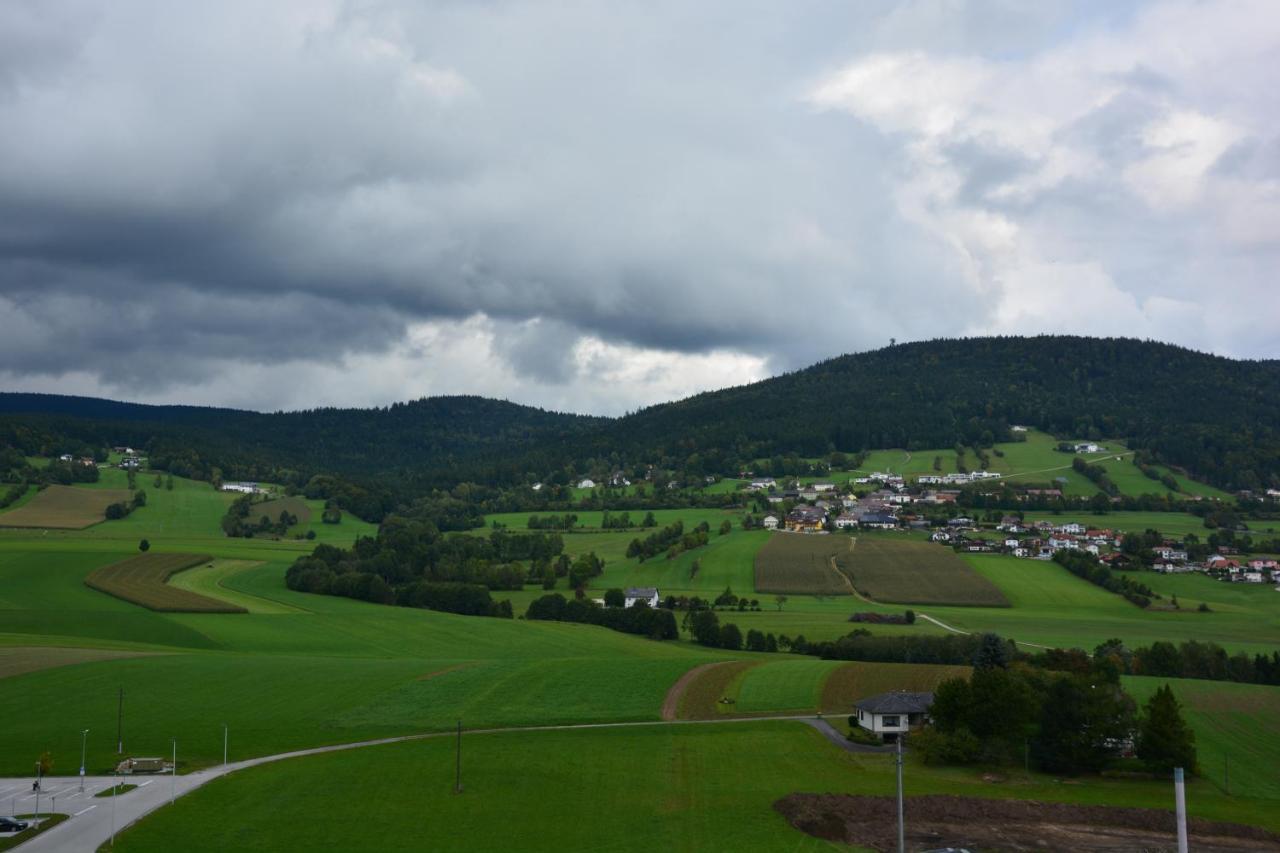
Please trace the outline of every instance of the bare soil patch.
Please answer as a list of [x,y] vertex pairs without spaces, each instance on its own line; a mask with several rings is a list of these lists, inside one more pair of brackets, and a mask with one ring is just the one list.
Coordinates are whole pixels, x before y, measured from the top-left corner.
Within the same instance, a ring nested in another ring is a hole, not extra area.
[[[907,850],[924,850],[947,846],[1006,851],[1168,851],[1176,849],[1175,820],[1172,812],[1149,809],[930,795],[908,798],[905,806]],[[814,837],[886,851],[896,849],[896,801],[891,797],[793,793],[775,802],[773,807],[796,828]],[[1280,835],[1255,827],[1190,818],[1188,828],[1191,849],[1213,853],[1278,849]]]

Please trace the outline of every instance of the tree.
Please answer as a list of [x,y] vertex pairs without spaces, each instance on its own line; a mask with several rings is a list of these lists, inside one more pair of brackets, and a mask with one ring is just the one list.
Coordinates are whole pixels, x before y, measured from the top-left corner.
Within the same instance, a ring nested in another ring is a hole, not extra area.
[[728,623],[720,628],[720,644],[722,648],[733,650],[741,650],[743,643],[743,637],[741,631],[735,624]]
[[625,595],[622,589],[612,588],[605,592],[604,597],[604,602],[606,607],[619,608],[625,607]]
[[1196,766],[1195,732],[1188,726],[1181,714],[1181,707],[1169,685],[1165,684],[1156,690],[1146,704],[1140,719],[1136,748],[1137,756],[1153,771],[1166,773],[1177,767],[1181,767],[1194,774]]
[[139,546],[139,551],[144,553],[150,550],[150,544],[148,540],[144,538],[140,541]]
[[782,611],[783,607],[788,600],[788,596],[780,594],[775,596],[774,600],[778,611]]
[[719,535],[725,535],[731,532],[732,528],[731,522],[727,519],[722,522],[719,528]]
[[1006,668],[1009,663],[1009,648],[1006,642],[995,633],[983,633],[981,640],[981,644],[974,656],[973,665],[976,669],[980,669],[993,667]]
[[697,610],[689,615],[689,625],[690,631],[696,642],[702,645],[715,647],[720,645],[720,629],[718,617],[713,610]]
[[745,643],[747,650],[760,652],[767,651],[766,645],[766,641],[764,633],[757,629],[751,629],[747,631]]
[[147,502],[147,495],[145,490],[138,489],[135,493],[133,502],[135,507],[144,507]]

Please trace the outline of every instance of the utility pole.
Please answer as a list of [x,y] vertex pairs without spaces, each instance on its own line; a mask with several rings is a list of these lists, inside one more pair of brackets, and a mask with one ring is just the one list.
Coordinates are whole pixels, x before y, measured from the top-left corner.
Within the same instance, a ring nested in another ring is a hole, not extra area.
[[35,816],[35,820],[38,825],[40,813],[40,796],[42,784],[42,761],[37,760],[36,764],[37,776],[35,791],[36,791]]
[[176,737],[173,740],[173,757],[171,773],[171,804],[176,801],[176,767],[177,763],[176,756]]
[[124,690],[120,686],[118,696],[118,712],[117,735],[118,746],[117,751],[118,755],[123,755],[122,724],[123,702]]
[[224,722],[224,769],[226,768],[228,761],[228,744],[229,734],[228,725]]
[[117,769],[115,776],[111,804],[111,837],[110,846],[114,848],[114,842],[116,822],[116,800],[119,792],[120,784],[119,770]]
[[456,753],[455,786],[455,794],[461,793],[462,789],[460,777],[461,767],[461,750],[462,726],[460,718],[457,722]]
[[1178,853],[1188,853],[1188,840],[1186,820],[1185,790],[1184,781],[1184,769],[1177,766],[1174,770],[1175,797],[1177,828],[1177,839]]
[[898,853],[905,853],[904,799],[903,792],[903,762],[902,743],[904,735],[900,733],[897,739],[897,749],[895,758],[897,783],[897,847]]
[[1225,754],[1224,758],[1225,760],[1224,778],[1226,794],[1230,796],[1229,762],[1229,754]]
[[87,740],[88,728],[82,731],[82,759],[79,772],[80,780],[79,790],[82,794],[85,788],[84,783],[86,772],[86,758]]

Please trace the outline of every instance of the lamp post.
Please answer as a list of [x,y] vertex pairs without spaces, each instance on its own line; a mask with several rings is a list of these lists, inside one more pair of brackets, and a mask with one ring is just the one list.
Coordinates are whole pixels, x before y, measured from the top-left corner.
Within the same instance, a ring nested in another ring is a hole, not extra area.
[[904,801],[903,794],[903,762],[902,743],[905,733],[900,733],[897,739],[897,748],[895,760],[897,783],[897,847],[898,853],[905,853]]
[[35,812],[35,820],[38,825],[40,812],[40,799],[42,775],[43,766],[41,761],[36,761],[37,778],[35,788],[36,795]]
[[82,737],[82,757],[79,774],[80,778],[80,792],[83,793],[85,789],[84,783],[86,772],[87,735],[90,730],[86,729],[81,731]]
[[173,756],[171,774],[171,804],[176,801],[176,737],[173,740]]
[[224,769],[226,768],[228,761],[228,744],[229,734],[228,725],[224,722]]

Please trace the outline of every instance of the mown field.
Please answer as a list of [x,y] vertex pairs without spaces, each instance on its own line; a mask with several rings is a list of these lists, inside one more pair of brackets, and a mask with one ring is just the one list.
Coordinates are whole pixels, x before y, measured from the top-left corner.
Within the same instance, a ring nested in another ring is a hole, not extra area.
[[965,666],[829,661],[785,656],[780,658],[758,658],[708,668],[699,672],[688,688],[677,714],[683,719],[712,719],[735,715],[809,713],[819,712],[848,716],[854,702],[865,697],[895,690],[930,691],[945,679],[967,676],[971,668]]
[[0,527],[81,529],[104,521],[106,508],[112,503],[129,501],[133,495],[126,490],[91,489],[52,485],[45,488],[15,508],[0,512]]
[[[175,836],[191,851],[307,849],[382,850],[408,849],[491,850],[684,850],[831,850],[833,846],[793,830],[770,806],[777,798],[795,791],[834,791],[888,795],[894,790],[892,755],[845,753],[800,723],[759,722],[463,736],[462,794],[454,794],[454,746],[448,737],[277,762],[216,780],[120,835],[116,849],[141,853],[171,849]],[[908,795],[930,793],[1077,802],[1170,809],[1171,798],[1167,782],[1093,779],[1085,781],[1012,773],[1002,782],[983,781],[981,770],[925,768],[909,757],[905,775]],[[1192,780],[1187,793],[1191,815],[1280,826],[1280,815],[1263,800],[1227,797],[1211,785]],[[377,820],[331,820],[318,815],[351,815],[351,790],[377,806]]]
[[168,583],[170,577],[179,572],[204,564],[212,564],[210,556],[176,553],[143,553],[94,570],[85,579],[85,584],[95,590],[158,612],[231,613],[247,613],[244,608],[221,599],[209,597]]
[[850,595],[852,591],[849,581],[836,567],[836,559],[851,547],[853,541],[845,536],[777,532],[771,535],[756,555],[754,585],[757,592],[796,595]]
[[841,569],[851,578],[858,593],[866,598],[885,603],[999,607],[1009,607],[1009,601],[996,585],[975,571],[951,549],[932,543],[863,535],[856,538],[852,548],[840,552],[836,558]]

